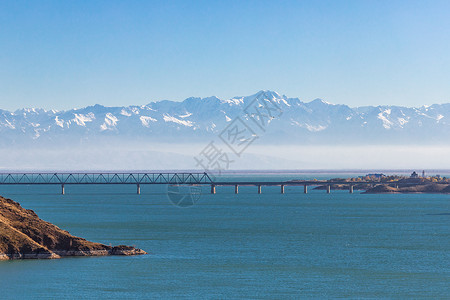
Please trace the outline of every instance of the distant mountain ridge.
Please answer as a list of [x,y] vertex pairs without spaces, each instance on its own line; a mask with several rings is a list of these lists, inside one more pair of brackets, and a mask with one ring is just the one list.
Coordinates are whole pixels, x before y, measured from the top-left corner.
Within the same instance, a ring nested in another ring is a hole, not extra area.
[[450,143],[450,104],[437,104],[415,108],[396,106],[368,106],[352,108],[346,105],[331,104],[319,99],[309,102],[303,102],[298,98],[289,98],[272,91],[261,91],[253,95],[244,97],[236,97],[226,100],[215,97],[201,98],[188,98],[182,102],[168,101],[153,102],[143,106],[109,107],[98,105],[64,111],[37,109],[21,109],[14,112],[0,110],[0,134],[3,143],[16,144],[24,141],[43,142],[66,140],[96,140],[100,138],[127,139],[169,142],[205,142],[216,136],[238,117],[252,129],[256,126],[246,107],[254,106],[262,108],[268,104],[275,105],[281,113],[272,119],[264,120],[265,132],[258,132],[255,128],[255,134],[264,135],[263,143],[308,144],[347,143],[373,143],[377,144],[392,143]]

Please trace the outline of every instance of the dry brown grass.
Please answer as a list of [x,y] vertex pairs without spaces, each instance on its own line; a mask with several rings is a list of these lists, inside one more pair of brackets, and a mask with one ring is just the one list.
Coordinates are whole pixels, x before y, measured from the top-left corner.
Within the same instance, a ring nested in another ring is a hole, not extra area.
[[390,186],[384,185],[378,185],[368,190],[364,193],[378,194],[379,193],[450,193],[450,185],[446,184],[431,183],[429,184],[425,184],[409,186],[402,187],[396,188]]

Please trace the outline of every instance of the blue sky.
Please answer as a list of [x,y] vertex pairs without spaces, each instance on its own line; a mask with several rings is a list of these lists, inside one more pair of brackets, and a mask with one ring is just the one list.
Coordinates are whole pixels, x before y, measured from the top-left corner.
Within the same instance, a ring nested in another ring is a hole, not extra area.
[[333,103],[343,103],[353,106],[384,104],[419,106],[423,104],[450,102],[450,1],[5,1],[0,1],[0,108],[12,110],[22,107],[37,107],[61,109],[80,107],[97,103],[110,106],[140,104],[162,99],[181,100],[191,96],[204,97],[214,95],[223,98],[251,94],[263,89],[269,89],[307,101],[320,98]]

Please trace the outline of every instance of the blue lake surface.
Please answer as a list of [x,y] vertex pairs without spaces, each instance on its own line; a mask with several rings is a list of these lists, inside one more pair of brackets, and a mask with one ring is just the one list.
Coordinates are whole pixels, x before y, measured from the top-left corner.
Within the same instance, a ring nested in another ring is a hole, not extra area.
[[[255,187],[240,187],[239,194],[234,195],[234,187],[218,187],[215,195],[209,194],[209,186],[204,187],[202,196],[194,206],[187,208],[175,207],[168,199],[166,186],[141,186],[141,195],[135,195],[136,186],[68,185],[64,196],[59,195],[60,186],[0,186],[0,194],[19,202],[25,208],[33,209],[42,219],[51,222],[75,235],[97,242],[115,245],[119,244],[134,245],[147,251],[150,255],[130,257],[111,256],[106,257],[68,258],[56,260],[21,260],[0,262],[1,299],[50,298],[56,299],[133,298],[270,298],[274,299],[307,298],[449,298],[450,291],[450,195],[374,195],[350,194],[346,191],[333,191],[330,195],[321,190],[303,194],[303,187],[286,187],[286,194],[280,194],[280,187],[263,187],[263,194],[258,195]],[[260,179],[271,180],[300,178],[292,175],[277,176],[259,175]]]

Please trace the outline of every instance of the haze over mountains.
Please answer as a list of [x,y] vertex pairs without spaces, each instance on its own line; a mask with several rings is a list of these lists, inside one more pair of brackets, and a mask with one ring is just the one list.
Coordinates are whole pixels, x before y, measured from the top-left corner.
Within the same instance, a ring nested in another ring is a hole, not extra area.
[[[225,100],[216,97],[200,98],[189,98],[181,102],[167,101],[153,102],[145,106],[107,107],[99,105],[65,111],[46,110],[33,108],[23,109],[12,112],[0,110],[0,132],[2,144],[20,144],[27,141],[35,143],[63,141],[97,140],[103,137],[118,139],[146,140],[156,142],[205,142],[218,135],[232,120],[239,117],[251,127],[255,126],[246,107],[257,105],[262,108],[269,101],[276,104],[281,113],[262,121],[268,123],[264,128],[264,138],[258,139],[260,144],[271,144],[275,143],[304,145],[336,143],[341,144],[411,144],[428,142],[434,144],[448,143],[450,135],[450,104],[437,104],[415,108],[395,106],[371,106],[352,108],[348,106],[331,104],[319,99],[309,102],[304,102],[297,98],[289,98],[272,91],[262,91],[253,95]],[[255,130],[255,134],[261,134]]]
[[[64,111],[36,109],[23,109],[12,112],[0,110],[0,169],[16,170],[21,169],[83,170],[92,169],[114,170],[175,169],[199,169],[194,159],[212,140],[221,150],[229,153],[234,163],[228,169],[291,169],[412,168],[448,168],[450,161],[447,154],[450,147],[450,104],[437,104],[415,108],[395,106],[370,106],[353,108],[348,106],[331,104],[319,99],[309,102],[304,102],[297,98],[289,98],[272,91],[261,91],[253,95],[226,100],[215,97],[202,98],[189,98],[181,102],[167,101],[153,102],[143,106],[109,107],[98,105]],[[249,139],[253,142],[236,156],[226,144],[225,136],[229,136],[233,125],[238,125],[234,136],[235,142],[242,144]]]

